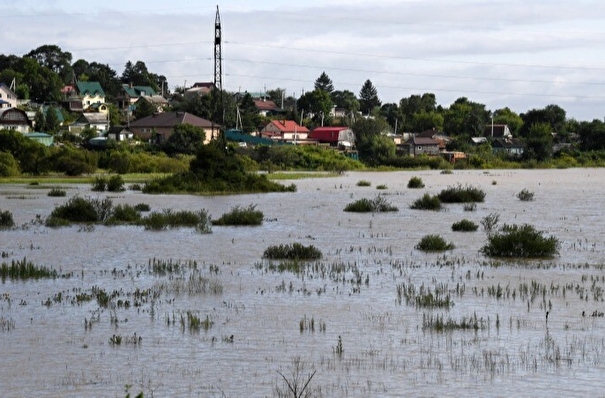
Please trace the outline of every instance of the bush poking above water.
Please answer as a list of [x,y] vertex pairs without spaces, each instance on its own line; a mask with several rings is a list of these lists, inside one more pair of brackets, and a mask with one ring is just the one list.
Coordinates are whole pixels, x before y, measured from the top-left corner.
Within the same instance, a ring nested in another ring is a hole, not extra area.
[[426,187],[422,179],[419,177],[414,176],[413,178],[412,176],[408,182],[407,187],[411,189],[418,189]]
[[449,243],[445,241],[445,239],[438,235],[425,235],[415,247],[418,251],[419,250],[426,252],[445,251],[454,249],[453,243]]
[[371,182],[366,180],[359,180],[356,185],[360,187],[366,187],[371,186]]
[[294,243],[289,245],[285,244],[271,246],[266,249],[263,254],[263,258],[270,259],[278,259],[301,260],[316,260],[322,257],[322,252],[313,245],[305,246],[299,243]]
[[394,212],[398,211],[398,208],[392,205],[382,196],[378,195],[374,199],[370,199],[364,198],[351,203],[347,204],[344,209],[345,212]]
[[58,188],[53,188],[48,192],[47,196],[52,197],[64,197],[66,196],[66,192],[64,189]]
[[488,235],[488,243],[482,247],[481,251],[484,255],[494,257],[525,258],[549,258],[554,256],[559,253],[560,242],[555,236],[545,237],[541,231],[536,230],[533,226],[526,224],[520,226],[516,225],[505,225],[499,231]]
[[46,226],[54,226],[67,225],[70,223],[92,223],[103,222],[110,217],[112,206],[112,200],[107,198],[102,200],[97,199],[74,196],[67,201],[64,205],[57,206],[46,221]]
[[205,233],[211,233],[211,225],[210,218],[206,210],[201,210],[197,212],[189,211],[174,211],[171,209],[165,209],[161,212],[153,212],[141,220],[141,224],[148,230],[163,230],[171,228],[184,227],[195,227],[198,232]]
[[425,193],[422,197],[416,200],[410,207],[411,209],[439,211],[442,207],[441,201],[438,196],[433,196],[427,193]]
[[517,198],[522,201],[533,201],[534,199],[534,193],[526,189],[522,189],[517,195]]
[[458,232],[473,232],[477,230],[479,226],[472,221],[467,219],[464,219],[459,221],[452,224],[452,230]]
[[479,188],[468,185],[464,186],[460,185],[451,186],[441,191],[438,195],[439,199],[444,203],[456,203],[479,202],[483,202],[485,197],[485,192]]
[[256,210],[256,205],[251,205],[245,208],[238,206],[233,207],[230,212],[223,214],[218,220],[212,220],[212,225],[227,226],[254,226],[261,225],[264,217],[263,211]]
[[7,210],[5,211],[1,211],[0,209],[0,229],[12,228],[14,225],[14,221],[13,216],[11,212]]

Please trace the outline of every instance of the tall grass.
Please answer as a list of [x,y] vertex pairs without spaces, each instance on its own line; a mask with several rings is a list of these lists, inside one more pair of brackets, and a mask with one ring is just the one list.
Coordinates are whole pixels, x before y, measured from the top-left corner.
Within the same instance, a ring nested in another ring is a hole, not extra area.
[[251,204],[247,207],[234,206],[229,212],[224,214],[217,220],[212,220],[212,225],[227,226],[252,226],[261,225],[264,217],[263,211],[256,210],[256,205]]
[[289,245],[285,244],[271,246],[266,249],[263,254],[263,258],[270,259],[279,259],[302,260],[314,260],[322,258],[322,252],[313,245],[305,246],[299,243],[294,243]]
[[56,188],[52,188],[48,193],[47,196],[52,197],[64,197],[66,196],[66,192],[64,189],[58,188],[54,187]]
[[7,210],[5,211],[1,211],[0,209],[0,229],[7,228],[11,228],[15,226],[13,216],[11,212]]
[[444,203],[456,203],[479,202],[483,202],[486,195],[484,191],[479,188],[468,185],[464,186],[457,184],[459,185],[447,187],[438,194],[439,199]]
[[0,266],[0,277],[4,283],[6,279],[15,280],[40,279],[43,278],[54,278],[58,277],[58,273],[54,270],[45,267],[37,266],[32,262],[27,260],[25,257],[23,260],[12,260],[10,264],[3,262]]
[[163,230],[171,228],[184,227],[193,227],[201,233],[211,233],[211,223],[210,218],[206,210],[203,209],[197,212],[184,210],[179,211],[175,211],[171,209],[165,209],[161,212],[151,212],[148,216],[141,219],[140,223],[148,230]]
[[410,206],[411,209],[423,210],[427,210],[438,211],[442,209],[442,205],[441,201],[438,196],[433,196],[426,192],[422,197],[413,202]]
[[345,212],[394,212],[398,211],[398,207],[391,205],[382,195],[378,195],[373,199],[363,198],[351,203],[347,204],[344,209]]

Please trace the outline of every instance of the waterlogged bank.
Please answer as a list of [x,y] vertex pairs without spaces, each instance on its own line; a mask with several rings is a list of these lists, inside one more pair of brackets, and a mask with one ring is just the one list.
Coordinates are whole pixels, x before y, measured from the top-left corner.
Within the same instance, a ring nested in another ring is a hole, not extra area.
[[[316,372],[308,385],[319,396],[516,395],[599,395],[605,374],[604,235],[605,225],[601,211],[605,203],[604,170],[596,169],[549,170],[457,171],[449,175],[433,171],[375,173],[348,173],[340,177],[297,180],[298,192],[214,197],[150,195],[129,191],[114,194],[90,192],[89,184],[67,189],[67,197],[47,197],[45,191],[22,185],[0,185],[1,210],[11,210],[17,229],[0,231],[1,262],[24,259],[71,277],[4,282],[0,286],[0,389],[4,396],[124,396],[124,385],[147,396],[276,396],[287,387],[278,371],[292,381],[298,368],[302,380]],[[211,235],[186,228],[155,232],[137,226],[47,228],[31,220],[48,216],[54,207],[74,196],[111,197],[115,204],[149,203],[152,211],[206,209],[215,219],[236,206],[256,205],[266,218],[259,227],[213,227]],[[491,213],[500,213],[500,223],[529,224],[561,240],[560,255],[554,259],[513,263],[488,259],[479,253],[486,240],[486,232],[453,232],[450,225],[465,218],[477,223]],[[446,204],[443,211],[412,210],[408,206],[425,193],[433,195],[455,184],[478,186],[487,194],[474,211],[465,211],[462,204]],[[306,266],[279,272],[279,261],[262,259],[266,247],[296,242],[317,247],[324,256]],[[379,193],[400,210],[381,214],[343,212],[346,205],[362,198],[373,199]],[[456,248],[444,253],[424,253],[413,248],[424,235],[439,234]],[[407,189],[411,176],[421,177],[425,188]],[[517,196],[523,188],[534,193],[534,201],[520,201]],[[356,186],[359,180],[370,180],[371,186]]]

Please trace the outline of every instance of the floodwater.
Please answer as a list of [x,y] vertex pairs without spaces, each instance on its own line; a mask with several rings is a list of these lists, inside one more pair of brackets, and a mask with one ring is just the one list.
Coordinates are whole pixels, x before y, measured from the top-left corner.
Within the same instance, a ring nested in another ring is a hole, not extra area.
[[[221,196],[153,196],[131,191],[103,194],[91,192],[88,185],[65,186],[69,196],[111,197],[114,203],[148,203],[153,211],[165,209],[207,210],[215,219],[233,207],[254,205],[265,214],[265,222],[259,227],[214,227],[210,235],[186,228],[155,232],[132,226],[47,228],[31,222],[39,215],[43,219],[68,198],[47,197],[50,186],[0,185],[0,210],[11,210],[18,228],[0,231],[1,262],[26,258],[37,265],[54,268],[69,278],[0,282],[0,395],[4,397],[38,396],[43,397],[74,396],[124,397],[128,385],[132,396],[142,391],[146,397],[273,397],[288,389],[283,377],[300,388],[313,374],[308,386],[313,396],[338,397],[439,396],[600,396],[605,390],[605,307],[605,260],[605,169],[570,169],[562,170],[454,171],[452,175],[431,171],[371,173],[351,172],[339,177],[299,180],[297,193]],[[451,224],[466,217],[478,224],[489,213],[499,213],[501,224],[530,224],[561,241],[560,255],[552,259],[519,262],[493,261],[478,253],[486,241],[486,232],[452,233]],[[479,186],[487,195],[474,212],[464,212],[462,205],[449,205],[441,212],[411,210],[408,206],[425,192],[433,194],[455,184]],[[319,248],[324,257],[300,274],[275,270],[261,255],[268,246],[298,242]],[[455,304],[448,309],[419,307],[398,295],[398,286],[444,290]],[[400,210],[394,213],[360,214],[343,212],[345,205],[363,197],[372,199],[379,193]],[[426,254],[413,248],[426,234],[439,234],[456,245],[454,251]],[[422,324],[438,318],[458,324],[476,318],[479,328],[438,331]],[[178,272],[155,273],[148,264],[154,259],[180,265]],[[411,176],[421,177],[427,186],[423,190],[405,188]],[[535,193],[534,201],[522,202],[515,196],[523,188]],[[93,297],[101,290],[111,297],[104,304]],[[187,313],[202,320],[202,327],[191,326]],[[361,179],[371,181],[370,188],[355,185]],[[376,190],[381,183],[389,189]]]

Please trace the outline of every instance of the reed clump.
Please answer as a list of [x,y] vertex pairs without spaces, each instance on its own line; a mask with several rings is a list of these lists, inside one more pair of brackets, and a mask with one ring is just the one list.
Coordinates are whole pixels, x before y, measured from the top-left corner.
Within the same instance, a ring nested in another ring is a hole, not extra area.
[[535,196],[534,193],[524,188],[517,194],[517,198],[522,201],[533,201]]
[[414,176],[413,177],[412,176],[408,182],[407,187],[407,188],[414,189],[418,189],[426,187],[423,181],[420,177]]
[[0,209],[0,229],[5,229],[14,227],[14,222],[13,215],[10,211],[6,210],[7,211],[1,211]]
[[56,278],[60,275],[55,270],[45,267],[35,265],[33,262],[29,261],[25,258],[22,260],[12,260],[10,264],[3,262],[0,266],[0,277],[4,283],[6,279],[15,280],[24,280],[33,279],[52,278]]
[[554,236],[544,236],[543,232],[538,230],[533,226],[528,224],[520,225],[505,225],[498,231],[488,235],[488,243],[482,247],[481,251],[484,255],[492,257],[525,258],[549,258],[558,254],[560,246],[560,241]]
[[52,197],[65,197],[67,193],[65,192],[67,191],[61,188],[53,188],[48,192],[47,196]]
[[438,196],[442,203],[458,203],[479,202],[483,202],[485,198],[485,192],[479,188],[468,185],[463,186],[460,184],[448,187],[440,192]]
[[263,258],[270,259],[302,260],[316,260],[322,258],[322,252],[313,245],[306,246],[299,243],[294,243],[292,244],[283,244],[270,246],[263,252]]
[[428,315],[423,313],[423,319],[422,330],[429,330],[437,332],[444,332],[458,330],[484,330],[487,326],[485,320],[482,318],[478,318],[476,314],[470,317],[464,317],[458,321],[451,318],[444,319],[443,315],[433,314]]
[[433,234],[423,236],[420,242],[414,247],[418,250],[427,252],[444,251],[451,250],[455,247],[453,243],[447,242],[444,238],[439,235]]
[[398,211],[398,208],[389,203],[383,196],[379,195],[372,199],[363,198],[351,203],[347,204],[344,209],[345,212],[373,212],[394,212]]
[[225,226],[254,226],[261,225],[263,221],[264,215],[262,211],[256,209],[256,205],[249,204],[251,205],[244,207],[236,206],[216,220],[212,220],[212,225]]
[[201,233],[211,233],[211,221],[207,211],[203,209],[197,212],[184,210],[179,211],[175,211],[171,209],[165,209],[161,212],[151,212],[148,216],[141,219],[140,223],[148,230],[156,230],[154,231],[165,230],[170,228],[187,227],[193,227]]
[[356,185],[360,187],[366,187],[371,186],[371,182],[367,180],[359,180]]
[[473,232],[477,230],[478,229],[478,225],[472,221],[467,219],[464,219],[459,221],[452,224],[452,230],[458,232]]
[[66,225],[73,223],[91,223],[104,222],[110,217],[112,208],[112,202],[110,198],[101,199],[75,196],[67,200],[65,204],[57,206],[46,220],[46,225],[52,227]]
[[430,195],[429,193],[425,193],[422,197],[413,202],[410,206],[411,209],[421,210],[425,210],[438,211],[442,209],[442,205],[441,201],[438,196]]

